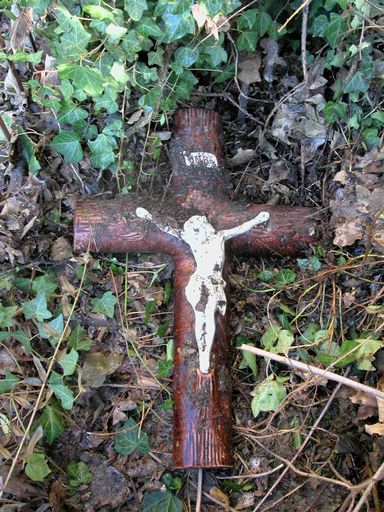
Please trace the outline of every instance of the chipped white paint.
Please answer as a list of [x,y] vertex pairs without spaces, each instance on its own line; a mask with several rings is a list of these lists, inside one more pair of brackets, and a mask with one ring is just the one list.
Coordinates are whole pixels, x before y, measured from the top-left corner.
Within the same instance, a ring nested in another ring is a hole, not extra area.
[[186,298],[193,308],[195,315],[195,334],[199,352],[199,368],[202,373],[209,373],[210,355],[215,333],[215,315],[217,311],[224,316],[226,309],[225,281],[222,276],[225,253],[225,241],[236,236],[244,234],[257,225],[266,222],[269,218],[269,212],[262,212],[254,218],[232,229],[216,232],[205,216],[194,216],[185,222],[181,235],[182,239],[188,243],[194,256],[196,264],[196,270],[192,275],[186,288]]
[[[255,226],[267,222],[269,218],[269,212],[260,212],[256,217],[234,228],[221,231],[216,231],[205,216],[193,216],[185,222],[180,234],[171,228],[157,225],[162,230],[180,238],[188,244],[194,257],[196,266],[195,272],[191,276],[185,291],[186,297],[194,310],[195,320],[195,334],[199,352],[199,368],[202,373],[209,373],[210,355],[215,333],[215,312],[225,315],[227,303],[225,292],[226,284],[222,275],[225,256],[225,241],[246,233]],[[136,214],[139,218],[153,220],[152,215],[143,208],[136,208]]]
[[135,212],[137,217],[148,220],[153,220],[153,217],[151,213],[147,210],[141,207],[138,207]]
[[183,154],[186,165],[189,167],[193,165],[197,165],[204,166],[208,168],[218,167],[217,157],[214,154],[206,152],[194,152],[188,153],[184,150]]
[[177,238],[180,238],[179,233],[171,227],[169,226],[162,226],[154,220],[152,214],[147,210],[141,207],[138,207],[135,212],[137,217],[154,222],[158,228],[165,232],[174,236]]

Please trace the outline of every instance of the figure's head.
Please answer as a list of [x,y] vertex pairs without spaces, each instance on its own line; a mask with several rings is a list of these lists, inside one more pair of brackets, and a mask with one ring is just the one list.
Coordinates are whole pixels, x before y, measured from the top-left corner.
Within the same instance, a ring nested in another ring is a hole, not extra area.
[[207,240],[216,233],[213,227],[205,216],[201,216],[195,215],[188,219],[184,224],[183,229],[181,233],[182,238],[190,245],[194,242],[195,243],[199,241],[203,242]]

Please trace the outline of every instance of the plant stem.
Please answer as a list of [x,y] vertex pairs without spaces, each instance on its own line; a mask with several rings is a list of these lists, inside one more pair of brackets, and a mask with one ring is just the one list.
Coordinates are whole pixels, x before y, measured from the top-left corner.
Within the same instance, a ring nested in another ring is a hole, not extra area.
[[294,360],[287,357],[272,353],[258,348],[243,344],[239,348],[240,350],[244,350],[259,356],[268,358],[296,369],[319,376],[323,379],[331,380],[346,386],[376,397],[377,398],[384,399],[384,392],[369,386],[360,383],[353,380],[323,369]]

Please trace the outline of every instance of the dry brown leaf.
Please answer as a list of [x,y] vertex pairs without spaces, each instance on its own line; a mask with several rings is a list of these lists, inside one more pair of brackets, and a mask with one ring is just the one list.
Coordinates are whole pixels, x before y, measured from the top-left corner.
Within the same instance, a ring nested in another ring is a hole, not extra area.
[[230,24],[227,17],[220,13],[213,17],[213,20],[217,26],[219,34],[221,32],[227,32],[230,28]]
[[370,173],[383,172],[384,162],[384,148],[380,149],[376,147],[370,151],[363,156],[356,159],[355,168],[360,170],[365,173]]
[[343,247],[351,245],[358,240],[362,238],[364,230],[362,225],[360,221],[356,219],[352,219],[354,220],[344,222],[336,227],[334,241],[333,239],[333,244]]
[[56,239],[51,248],[51,259],[54,261],[62,261],[70,258],[73,256],[72,251],[72,247],[69,241],[65,237],[61,237]]
[[115,425],[121,422],[122,422],[126,421],[127,417],[127,415],[118,408],[115,408],[113,411],[112,420],[112,424]]
[[103,352],[95,352],[86,354],[83,366],[81,372],[82,380],[87,386],[94,387],[101,387],[107,376],[115,372],[120,366],[124,358],[124,354],[120,352],[113,352],[108,355]]
[[278,55],[279,50],[277,42],[273,38],[268,37],[261,40],[260,44],[266,54],[263,60],[263,65],[264,69],[263,76],[266,81],[271,83],[274,80],[273,69],[275,65],[281,65],[286,67],[287,63]]
[[160,386],[158,382],[157,382],[152,378],[144,376],[139,375],[137,378],[137,383],[141,388],[152,389],[160,389]]
[[230,504],[228,495],[226,494],[217,487],[212,487],[209,492],[210,495],[215,498],[222,503],[226,512],[230,512],[229,511]]
[[69,281],[65,275],[61,274],[58,279],[61,290],[64,294],[67,294],[71,296],[75,296],[76,294],[76,288]]
[[231,167],[238,167],[247,164],[253,157],[255,153],[255,151],[251,149],[247,149],[243,150],[241,147],[237,152],[232,158],[228,159],[228,162]]
[[207,20],[207,17],[205,9],[197,3],[195,3],[192,7],[192,15],[195,20],[197,24],[199,29],[203,27]]
[[32,10],[33,9],[29,8],[22,11],[19,17],[13,22],[9,32],[9,43],[11,50],[15,51],[22,46],[27,35],[30,29],[33,24],[33,19]]
[[214,22],[212,18],[208,16],[206,20],[205,27],[207,34],[211,35],[211,33],[218,42],[219,39],[219,32],[217,24]]
[[340,170],[340,171],[336,173],[333,179],[333,181],[335,181],[340,183],[343,185],[345,185],[346,184],[348,180],[348,176],[346,171],[344,170]]
[[359,420],[363,420],[373,416],[377,415],[378,406],[377,405],[377,401],[376,397],[367,394],[360,391],[358,391],[349,397],[352,403],[359,405],[356,418]]
[[127,123],[131,125],[135,123],[139,120],[142,115],[143,111],[143,109],[140,109],[136,111],[128,118]]
[[356,292],[356,290],[354,289],[350,292],[345,292],[342,297],[343,305],[347,308],[351,307],[354,303],[356,300],[356,296],[355,298]]
[[248,55],[240,60],[238,65],[240,72],[238,75],[238,79],[243,82],[249,85],[250,84],[261,81],[261,79],[259,71],[261,63],[261,56],[260,52],[257,52],[252,55]]
[[384,423],[375,423],[377,424],[369,425],[365,425],[365,429],[368,434],[371,435],[378,434],[376,435],[384,436]]

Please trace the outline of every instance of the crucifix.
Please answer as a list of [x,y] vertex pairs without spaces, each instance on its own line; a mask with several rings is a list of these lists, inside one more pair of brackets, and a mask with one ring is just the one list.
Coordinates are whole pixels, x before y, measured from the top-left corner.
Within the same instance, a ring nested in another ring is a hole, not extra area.
[[307,208],[252,204],[231,201],[228,196],[227,180],[221,146],[221,126],[218,114],[209,110],[192,108],[176,111],[170,153],[172,191],[162,200],[157,197],[134,194],[106,201],[94,200],[81,200],[77,202],[74,223],[74,249],[79,252],[88,251],[122,253],[164,253],[173,259],[174,331],[175,346],[173,380],[173,464],[175,468],[211,468],[230,467],[232,463],[231,434],[231,396],[228,294],[226,282],[229,261],[231,253],[254,255],[268,254],[295,255],[316,240],[313,210]]

